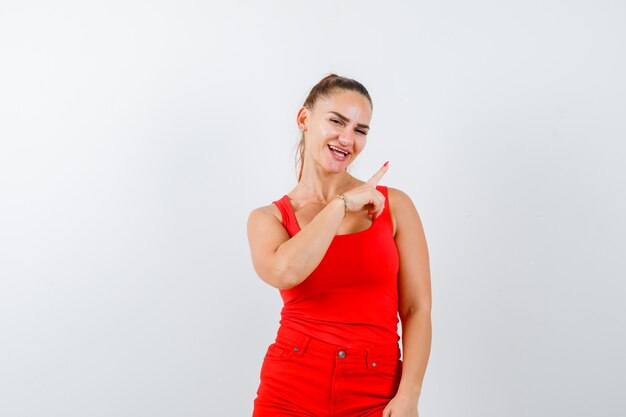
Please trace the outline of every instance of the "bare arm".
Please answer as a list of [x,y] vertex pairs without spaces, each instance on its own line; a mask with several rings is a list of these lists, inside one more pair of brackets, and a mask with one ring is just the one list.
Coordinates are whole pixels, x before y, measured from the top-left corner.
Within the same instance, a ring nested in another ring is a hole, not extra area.
[[400,257],[399,282],[399,311],[402,327],[403,359],[403,372],[398,392],[385,410],[382,416],[417,416],[417,405],[430,353],[432,333],[431,318],[431,289],[428,247],[420,218],[410,198],[399,190],[389,189],[389,204],[393,209],[397,224],[395,238]]
[[297,285],[316,268],[326,252],[344,216],[344,202],[338,199],[331,202],[308,224],[296,235],[290,238],[283,226],[273,214],[266,208],[255,209],[250,215],[248,222],[248,236],[254,268],[259,276],[270,285],[280,289],[287,289]]
[[[294,236],[290,238],[281,223],[272,212],[272,207],[264,207],[253,210],[248,219],[248,237],[252,258],[253,265],[257,273],[265,282],[279,289],[286,289],[294,287],[306,279],[319,264],[326,252],[345,214],[344,202],[338,198],[331,202],[315,216],[313,220],[304,227]],[[379,216],[384,206],[384,196],[376,189],[376,185],[389,167],[384,166],[367,182],[344,194],[347,199],[349,211],[356,212],[370,207]]]

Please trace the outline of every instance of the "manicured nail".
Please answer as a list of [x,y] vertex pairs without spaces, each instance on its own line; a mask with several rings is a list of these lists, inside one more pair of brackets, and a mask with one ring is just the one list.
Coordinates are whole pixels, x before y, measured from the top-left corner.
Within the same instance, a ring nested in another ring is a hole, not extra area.
[[383,167],[387,166],[389,163],[389,161],[388,161],[384,163]]

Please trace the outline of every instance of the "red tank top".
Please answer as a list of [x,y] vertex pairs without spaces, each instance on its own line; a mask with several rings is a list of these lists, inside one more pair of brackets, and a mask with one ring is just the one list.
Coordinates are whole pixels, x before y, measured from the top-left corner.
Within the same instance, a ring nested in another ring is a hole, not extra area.
[[[356,347],[398,342],[398,295],[397,280],[399,265],[399,258],[393,235],[393,226],[388,204],[387,187],[378,185],[377,189],[385,196],[385,206],[381,215],[373,221],[368,229],[355,233],[335,236],[317,268],[300,284],[288,290],[279,290],[284,304],[281,313],[280,324],[331,344]],[[301,230],[288,197],[287,195],[274,202],[281,211],[283,224],[291,238]]]

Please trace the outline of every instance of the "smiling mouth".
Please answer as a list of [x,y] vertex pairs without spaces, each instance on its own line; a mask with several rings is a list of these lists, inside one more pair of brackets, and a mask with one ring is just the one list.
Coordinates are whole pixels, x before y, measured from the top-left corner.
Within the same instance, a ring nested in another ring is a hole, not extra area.
[[342,157],[347,157],[350,153],[340,149],[332,145],[328,145],[328,148],[333,152]]

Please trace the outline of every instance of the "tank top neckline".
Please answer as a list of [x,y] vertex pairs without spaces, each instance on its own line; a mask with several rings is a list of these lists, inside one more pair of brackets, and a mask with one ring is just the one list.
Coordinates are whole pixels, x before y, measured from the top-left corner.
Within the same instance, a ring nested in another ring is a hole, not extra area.
[[[372,230],[379,222],[375,217],[369,227],[363,230],[351,233],[343,234],[336,234],[333,238],[348,236],[358,236],[366,233]],[[291,200],[286,193],[282,198],[288,204],[286,204],[289,208],[291,217],[293,218],[295,225],[297,229],[296,233],[302,230],[295,214],[295,212],[291,203]],[[382,216],[386,210],[389,210],[386,203],[383,212],[380,216]]]

